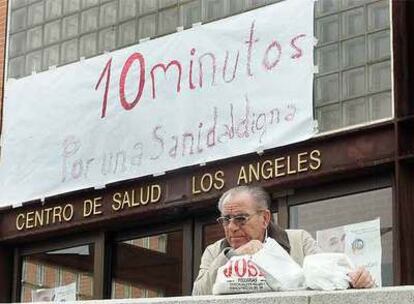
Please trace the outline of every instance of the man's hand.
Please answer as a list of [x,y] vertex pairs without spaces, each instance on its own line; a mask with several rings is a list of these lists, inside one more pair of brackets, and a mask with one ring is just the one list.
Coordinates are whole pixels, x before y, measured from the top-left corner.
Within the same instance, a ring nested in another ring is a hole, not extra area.
[[234,253],[237,255],[241,255],[245,254],[250,255],[254,254],[263,248],[263,243],[258,240],[252,240],[247,243],[234,250]]
[[375,281],[367,269],[363,267],[360,267],[355,270],[347,274],[351,279],[350,283],[352,288],[371,288],[376,286]]

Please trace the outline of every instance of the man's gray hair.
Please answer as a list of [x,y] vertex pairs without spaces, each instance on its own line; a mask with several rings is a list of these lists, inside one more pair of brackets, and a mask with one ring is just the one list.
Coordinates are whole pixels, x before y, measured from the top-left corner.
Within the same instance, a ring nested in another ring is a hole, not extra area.
[[246,193],[251,195],[253,199],[256,203],[258,208],[264,210],[269,209],[271,202],[269,194],[261,187],[253,186],[240,186],[227,190],[220,198],[218,204],[218,209],[222,212],[224,204],[225,204],[235,195],[241,193]]

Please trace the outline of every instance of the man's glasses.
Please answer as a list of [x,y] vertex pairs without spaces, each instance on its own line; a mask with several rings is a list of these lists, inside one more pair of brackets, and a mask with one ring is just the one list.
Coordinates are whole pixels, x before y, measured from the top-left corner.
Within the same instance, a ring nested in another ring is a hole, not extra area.
[[242,226],[246,224],[253,216],[259,213],[264,211],[265,210],[260,210],[252,214],[242,214],[231,216],[228,215],[217,218],[217,222],[224,226],[228,226],[232,220],[234,224],[238,226]]

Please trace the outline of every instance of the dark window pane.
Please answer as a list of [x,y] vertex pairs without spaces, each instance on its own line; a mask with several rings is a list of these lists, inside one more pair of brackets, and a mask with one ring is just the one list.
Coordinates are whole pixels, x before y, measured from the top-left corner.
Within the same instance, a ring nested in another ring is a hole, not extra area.
[[178,296],[182,294],[182,283],[183,243],[183,232],[177,231],[133,239],[126,241],[116,243],[114,250],[115,254],[114,261],[111,298],[142,298],[172,296]]
[[213,223],[204,225],[203,228],[203,235],[202,240],[203,238],[202,249],[204,253],[205,248],[210,245],[219,240],[225,237],[223,227],[216,222],[214,221]]
[[383,285],[387,286],[392,285],[393,281],[392,265],[393,247],[392,231],[393,227],[392,210],[392,188],[383,189],[355,194],[290,207],[290,228],[300,228],[308,231],[315,236],[316,231],[375,219],[379,216],[381,227],[382,257],[382,277]]
[[84,246],[73,247],[64,249],[38,253],[23,257],[21,279],[22,277],[21,302],[44,301],[52,301],[51,294],[44,290],[61,286],[66,286],[75,284],[75,294],[69,294],[68,296],[73,297],[77,300],[87,300],[92,299],[93,293],[93,276],[94,254],[94,245],[82,245]]

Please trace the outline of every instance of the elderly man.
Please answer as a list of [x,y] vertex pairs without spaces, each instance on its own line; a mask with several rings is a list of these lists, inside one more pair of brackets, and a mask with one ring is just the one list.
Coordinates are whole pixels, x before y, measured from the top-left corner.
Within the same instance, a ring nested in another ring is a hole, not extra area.
[[[261,187],[240,186],[229,190],[223,194],[218,203],[218,208],[222,215],[216,220],[223,225],[225,235],[225,239],[220,240],[207,247],[202,257],[199,273],[194,283],[193,291],[193,295],[203,295],[212,294],[212,288],[216,278],[218,268],[222,266],[234,255],[254,254],[263,247],[262,243],[266,235],[268,235],[276,240],[290,255],[299,265],[302,265],[304,256],[317,253],[321,251],[316,242],[309,233],[303,230],[284,230],[271,222],[272,216],[269,209],[270,205],[270,200],[269,196]],[[348,274],[350,278],[350,283],[353,288],[369,288],[375,285],[374,281],[368,271],[363,268],[360,268]]]

